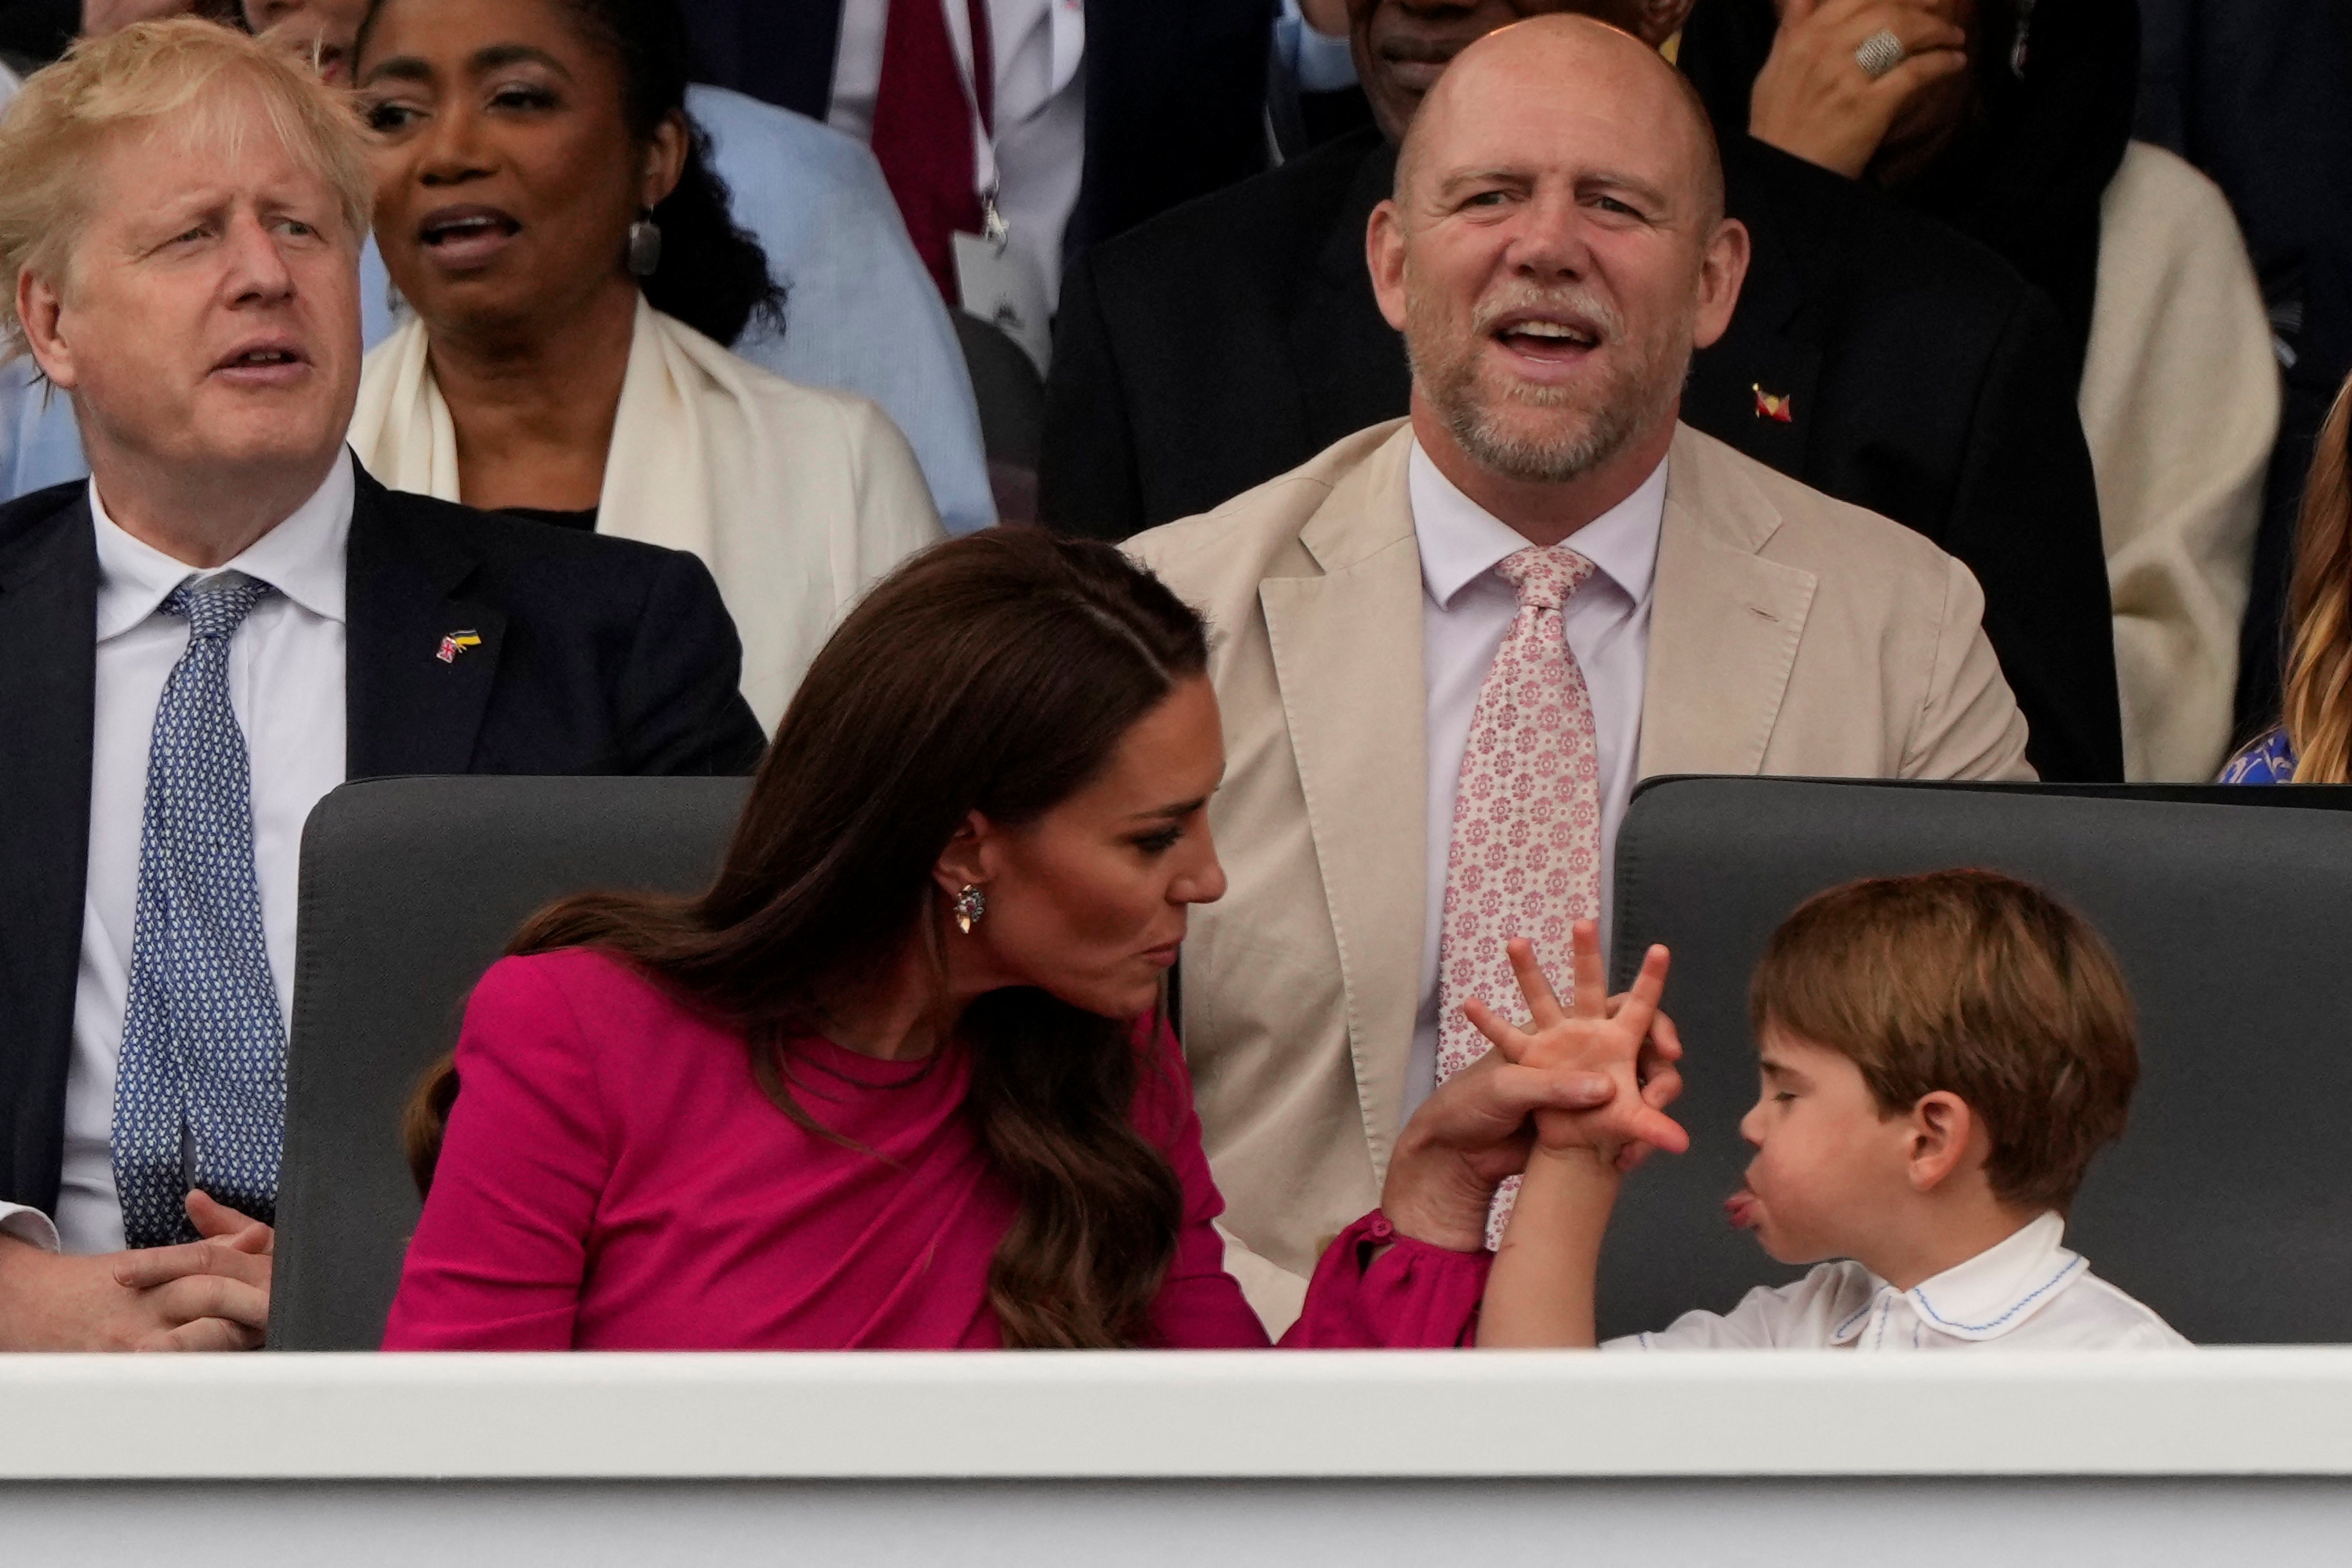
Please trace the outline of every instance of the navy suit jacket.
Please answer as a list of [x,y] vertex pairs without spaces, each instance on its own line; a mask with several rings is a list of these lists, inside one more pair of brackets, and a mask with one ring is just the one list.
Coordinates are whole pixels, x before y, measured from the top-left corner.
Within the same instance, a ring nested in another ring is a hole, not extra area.
[[[1267,99],[1276,0],[1088,0],[1086,19],[1086,160],[1079,194],[1065,244],[1072,250],[1120,232],[1165,209],[1263,170],[1268,165]],[[705,79],[823,121],[830,106],[843,0],[683,0]]]
[[[348,776],[446,773],[714,774],[749,773],[763,750],[763,734],[739,692],[740,645],[707,568],[690,555],[387,490],[360,470],[348,549],[346,622]],[[9,891],[0,901],[0,1197],[53,1213],[60,1176],[65,1096],[83,923],[91,780],[98,565],[86,482],[76,480],[0,505],[0,867]],[[450,663],[436,658],[442,637],[462,628],[483,639]]]

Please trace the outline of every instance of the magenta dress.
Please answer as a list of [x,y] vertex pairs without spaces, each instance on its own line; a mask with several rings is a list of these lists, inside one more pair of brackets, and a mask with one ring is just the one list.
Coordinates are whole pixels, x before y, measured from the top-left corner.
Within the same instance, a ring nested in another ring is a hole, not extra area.
[[[475,989],[456,1054],[462,1089],[384,1333],[386,1350],[793,1350],[1001,1348],[999,1327],[985,1300],[988,1264],[1015,1210],[962,1110],[969,1062],[954,1047],[924,1064],[881,1062],[813,1038],[796,1057],[801,1103],[858,1149],[819,1137],[793,1122],[758,1089],[742,1037],[698,1015],[619,959],[576,950],[499,962]],[[1455,1253],[1398,1236],[1376,1212],[1342,1232],[1323,1258],[1286,1347],[1450,1346],[1470,1342],[1488,1255]],[[1269,1340],[1222,1262],[1221,1199],[1207,1167],[1181,1055],[1164,1033],[1147,1040],[1134,1125],[1167,1156],[1181,1184],[1185,1211],[1173,1261],[1151,1311],[1151,1342],[1179,1348],[1265,1348]]]

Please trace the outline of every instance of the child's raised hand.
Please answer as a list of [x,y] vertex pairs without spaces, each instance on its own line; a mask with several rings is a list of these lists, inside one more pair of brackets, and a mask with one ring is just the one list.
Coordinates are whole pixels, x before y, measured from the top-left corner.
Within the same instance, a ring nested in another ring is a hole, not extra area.
[[1579,921],[1572,929],[1571,946],[1575,986],[1573,1009],[1563,1009],[1526,940],[1514,938],[1506,947],[1531,1018],[1525,1029],[1508,1023],[1475,998],[1465,1004],[1465,1015],[1507,1060],[1531,1068],[1602,1072],[1615,1082],[1618,1092],[1607,1105],[1584,1112],[1541,1110],[1537,1117],[1538,1140],[1546,1149],[1588,1148],[1612,1163],[1626,1163],[1633,1149],[1643,1144],[1678,1153],[1687,1148],[1688,1137],[1677,1123],[1645,1100],[1638,1077],[1638,1062],[1663,995],[1669,954],[1662,945],[1650,948],[1639,975],[1614,1015],[1611,1016],[1596,924]]

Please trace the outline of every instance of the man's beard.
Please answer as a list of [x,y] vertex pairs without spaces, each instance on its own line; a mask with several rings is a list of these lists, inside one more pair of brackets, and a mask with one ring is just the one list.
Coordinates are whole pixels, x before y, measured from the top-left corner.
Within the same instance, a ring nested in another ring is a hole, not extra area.
[[[1520,289],[1482,303],[1466,335],[1446,324],[1423,321],[1418,300],[1408,303],[1407,354],[1415,384],[1466,456],[1481,468],[1516,481],[1558,484],[1572,480],[1611,460],[1634,440],[1673,416],[1688,366],[1688,330],[1638,347],[1627,342],[1617,313],[1581,289]],[[1494,323],[1508,311],[1550,308],[1583,319],[1601,330],[1593,353],[1612,343],[1623,350],[1599,393],[1596,406],[1580,413],[1586,389],[1533,383],[1508,376],[1499,392],[1482,385],[1480,353]],[[1532,431],[1505,416],[1513,408],[1561,412],[1558,420],[1538,421]]]

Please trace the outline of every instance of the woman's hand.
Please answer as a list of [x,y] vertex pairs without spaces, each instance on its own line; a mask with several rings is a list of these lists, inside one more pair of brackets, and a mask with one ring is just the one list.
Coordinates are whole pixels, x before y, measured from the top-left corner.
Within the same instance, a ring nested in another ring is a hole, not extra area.
[[[1544,1113],[1591,1112],[1612,1103],[1625,1086],[1628,1103],[1657,1114],[1679,1094],[1682,1047],[1670,1019],[1656,1011],[1656,987],[1637,991],[1607,1000],[1605,1011],[1621,1018],[1629,1007],[1639,1010],[1626,1025],[1638,1045],[1633,1076],[1519,1062],[1507,1051],[1493,1051],[1442,1085],[1406,1124],[1391,1156],[1381,1200],[1382,1212],[1400,1233],[1453,1250],[1473,1252],[1485,1245],[1487,1212],[1499,1183],[1524,1171],[1536,1134],[1530,1119]],[[1580,994],[1596,999],[1605,994],[1594,933],[1586,926],[1592,947],[1588,974],[1580,969]],[[1648,1153],[1648,1142],[1633,1142],[1618,1152],[1618,1167],[1629,1170]],[[1655,1117],[1680,1140],[1680,1129],[1660,1113]]]
[[1612,1168],[1628,1169],[1644,1146],[1680,1153],[1689,1143],[1684,1130],[1649,1100],[1640,1066],[1664,991],[1668,951],[1654,944],[1632,989],[1612,1007],[1601,1001],[1605,984],[1595,923],[1579,921],[1572,929],[1571,946],[1575,982],[1573,1010],[1562,1008],[1527,941],[1516,938],[1506,946],[1531,1019],[1528,1028],[1514,1026],[1475,998],[1465,1005],[1465,1015],[1496,1047],[1488,1054],[1538,1070],[1603,1074],[1613,1086],[1610,1099],[1589,1110],[1544,1109],[1536,1113],[1536,1136],[1546,1151],[1589,1150]]
[[[1968,68],[1966,31],[1938,14],[1933,0],[1785,0],[1771,52],[1752,88],[1750,133],[1758,140],[1853,179],[1861,177],[1905,106],[1920,90]],[[1893,32],[1907,54],[1903,62],[1881,78],[1872,79],[1854,57],[1863,43],[1882,29]]]

